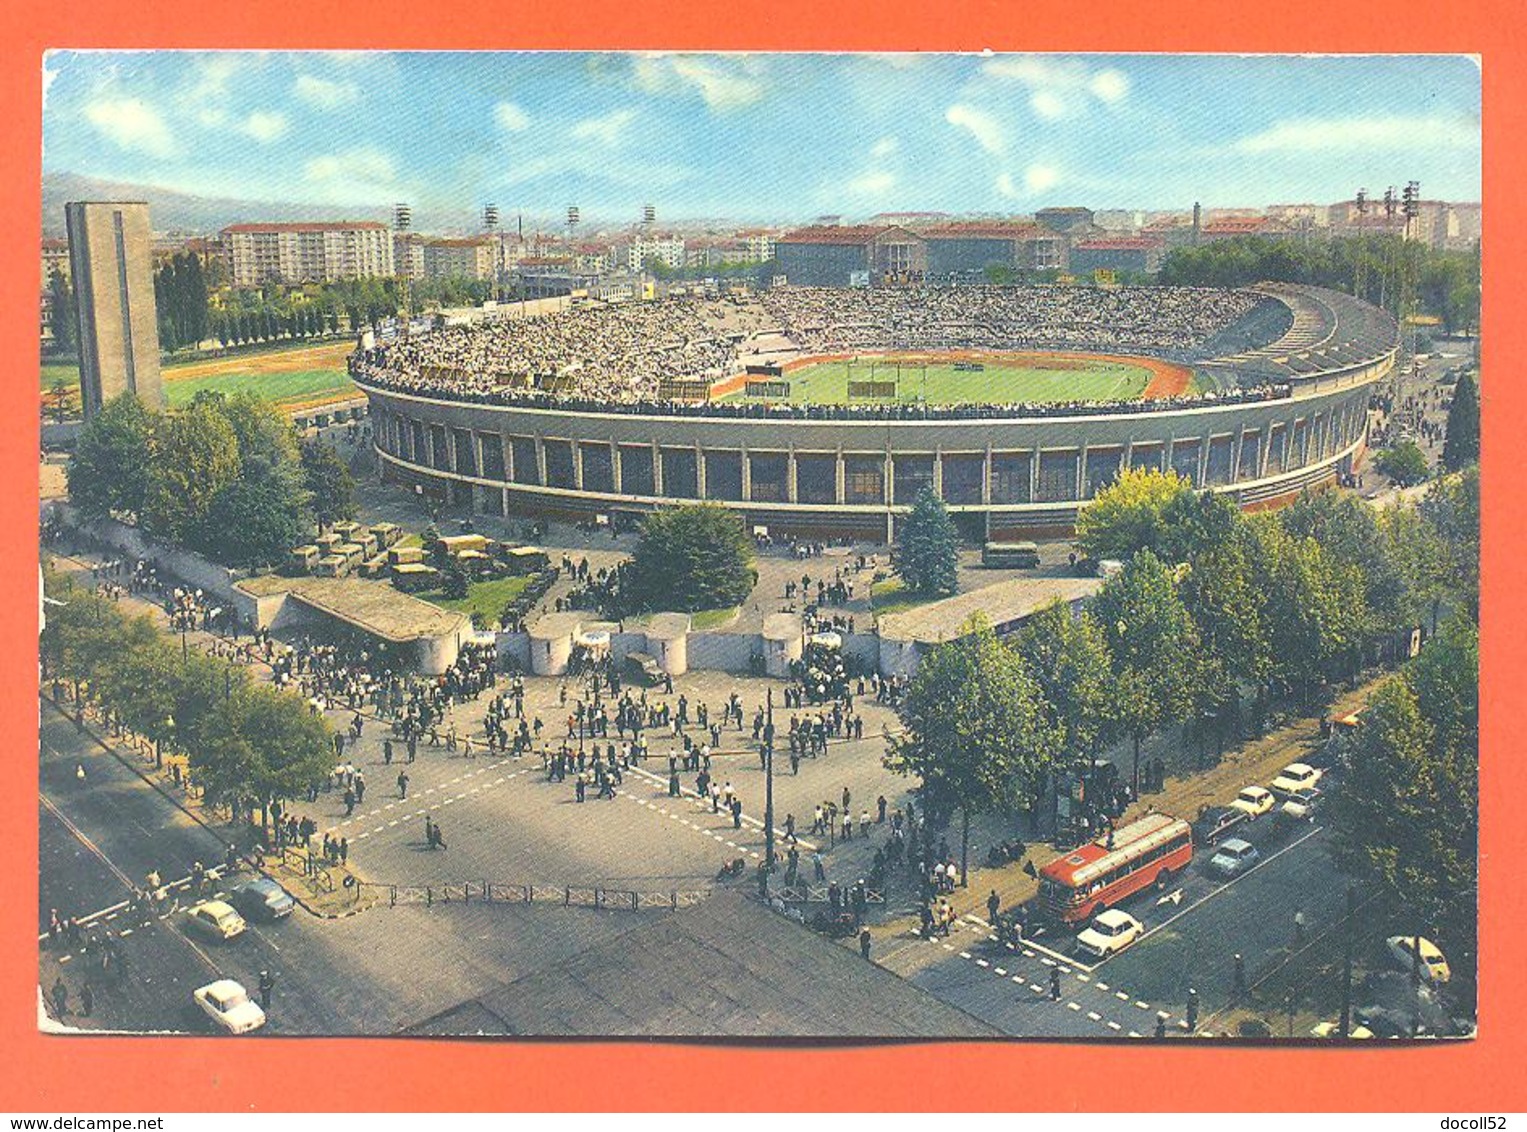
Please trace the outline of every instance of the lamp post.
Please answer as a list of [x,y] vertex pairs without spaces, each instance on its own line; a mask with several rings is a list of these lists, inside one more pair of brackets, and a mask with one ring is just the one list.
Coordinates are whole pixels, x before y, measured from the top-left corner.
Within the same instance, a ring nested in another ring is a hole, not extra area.
[[[765,858],[760,883],[762,895],[767,898],[769,894],[769,879],[774,864],[774,837],[773,768],[773,747],[772,738],[766,736],[764,743],[766,780],[765,822]],[[772,737],[772,687],[767,689],[766,704],[766,719],[769,726],[769,733]]]

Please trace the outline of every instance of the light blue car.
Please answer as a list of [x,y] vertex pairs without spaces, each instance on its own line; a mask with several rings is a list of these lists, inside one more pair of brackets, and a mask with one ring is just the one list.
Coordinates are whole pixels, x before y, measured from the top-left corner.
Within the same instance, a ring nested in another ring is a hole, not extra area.
[[1209,862],[1209,869],[1227,877],[1232,877],[1242,874],[1252,868],[1260,859],[1260,854],[1254,846],[1240,838],[1232,838],[1221,843]]

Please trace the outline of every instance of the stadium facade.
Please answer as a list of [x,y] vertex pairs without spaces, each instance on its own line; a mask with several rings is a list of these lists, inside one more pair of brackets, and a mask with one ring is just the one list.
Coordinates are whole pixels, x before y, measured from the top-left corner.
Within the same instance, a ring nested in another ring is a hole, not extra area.
[[887,539],[924,486],[945,500],[968,538],[999,538],[1069,531],[1081,506],[1126,467],[1170,468],[1200,487],[1229,494],[1245,509],[1276,506],[1354,470],[1365,450],[1370,390],[1393,369],[1399,346],[1398,330],[1387,314],[1341,293],[1272,284],[1255,290],[1288,310],[1271,341],[1238,343],[1235,352],[1198,359],[1192,368],[1220,394],[1105,406],[970,407],[937,413],[873,416],[837,412],[770,414],[623,405],[609,409],[490,402],[403,389],[357,375],[369,402],[382,476],[443,500],[493,514],[536,513],[583,520],[597,514],[624,516],[695,499],[721,503],[774,532]]

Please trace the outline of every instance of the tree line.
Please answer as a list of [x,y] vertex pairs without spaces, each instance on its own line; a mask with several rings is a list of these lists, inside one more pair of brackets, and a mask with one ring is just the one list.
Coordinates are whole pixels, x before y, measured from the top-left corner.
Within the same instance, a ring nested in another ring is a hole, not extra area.
[[1170,285],[1238,288],[1266,280],[1317,285],[1344,291],[1398,314],[1417,302],[1420,310],[1441,320],[1445,333],[1471,332],[1479,325],[1480,267],[1478,246],[1469,251],[1440,250],[1392,235],[1315,240],[1245,236],[1171,250],[1163,262],[1158,282]]
[[209,803],[228,807],[233,820],[258,810],[264,826],[271,802],[291,800],[327,775],[334,748],[329,724],[297,695],[250,681],[243,665],[178,646],[145,615],[130,615],[67,576],[45,570],[43,587],[52,600],[39,644],[44,683],[71,684],[76,702],[95,701],[113,722],[153,742],[159,764],[166,746],[186,753],[192,783],[203,790]]
[[1011,641],[1000,640],[980,617],[956,641],[934,648],[921,660],[900,709],[905,733],[889,744],[887,766],[920,778],[935,808],[969,817],[1024,801],[1032,809],[1051,775],[1122,741],[1134,748],[1131,782],[1139,795],[1141,744],[1150,736],[1178,724],[1203,758],[1209,747],[1262,731],[1278,703],[1308,710],[1337,682],[1354,679],[1367,664],[1398,659],[1416,626],[1438,631],[1445,612],[1472,624],[1478,617],[1478,475],[1472,469],[1437,483],[1420,506],[1373,507],[1355,496],[1332,491],[1308,493],[1281,512],[1245,515],[1226,496],[1194,491],[1181,477],[1152,470],[1128,470],[1080,514],[1076,541],[1089,558],[1122,560],[1123,565],[1077,613],[1059,604],[1031,618]]
[[137,525],[157,539],[202,553],[225,565],[250,568],[281,564],[289,550],[308,535],[314,522],[326,526],[355,514],[355,484],[348,468],[332,445],[318,438],[300,442],[292,421],[271,405],[248,393],[200,392],[182,411],[155,412],[130,393],[113,399],[82,429],[67,470],[70,501],[85,518],[112,516]]

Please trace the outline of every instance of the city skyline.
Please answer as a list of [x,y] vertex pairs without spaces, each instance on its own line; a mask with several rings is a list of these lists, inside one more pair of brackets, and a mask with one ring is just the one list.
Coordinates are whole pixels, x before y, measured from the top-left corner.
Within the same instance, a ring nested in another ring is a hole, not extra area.
[[[53,52],[45,59],[44,171],[139,183],[193,195],[302,203],[336,213],[374,212],[397,200],[457,218],[491,199],[510,215],[553,216],[577,202],[589,224],[619,223],[656,201],[661,221],[716,216],[739,220],[802,220],[822,211],[857,216],[900,210],[1021,213],[1061,204],[1150,209],[1329,201],[1418,179],[1429,199],[1479,199],[1479,68],[1468,57],[1294,57],[1039,55],[725,55],[542,53]],[[1233,85],[1240,99],[1204,98],[1205,85]]]

